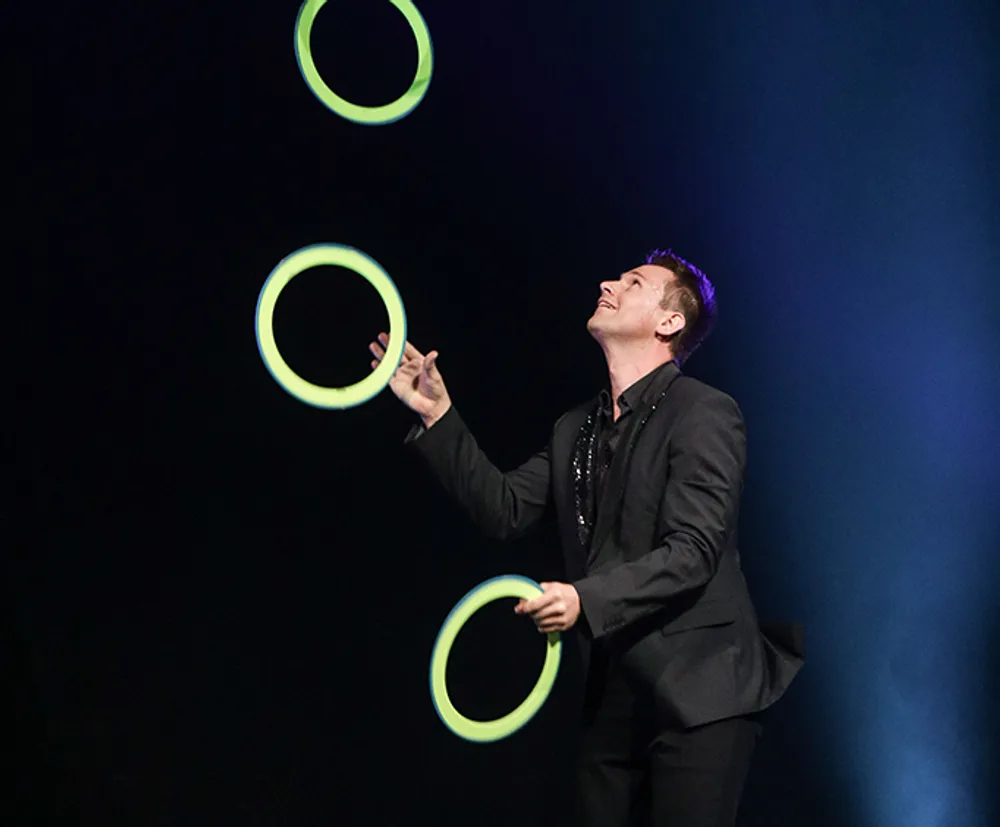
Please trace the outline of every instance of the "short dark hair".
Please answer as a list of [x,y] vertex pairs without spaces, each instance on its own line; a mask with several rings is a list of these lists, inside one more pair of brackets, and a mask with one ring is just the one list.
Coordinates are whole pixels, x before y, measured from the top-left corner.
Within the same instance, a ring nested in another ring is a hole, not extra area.
[[661,306],[666,309],[678,309],[685,318],[685,328],[665,339],[671,342],[674,357],[681,364],[688,359],[707,338],[714,328],[717,320],[717,307],[714,287],[705,274],[692,264],[674,253],[671,249],[663,250],[655,249],[647,255],[645,264],[665,267],[674,274],[674,284],[665,286]]

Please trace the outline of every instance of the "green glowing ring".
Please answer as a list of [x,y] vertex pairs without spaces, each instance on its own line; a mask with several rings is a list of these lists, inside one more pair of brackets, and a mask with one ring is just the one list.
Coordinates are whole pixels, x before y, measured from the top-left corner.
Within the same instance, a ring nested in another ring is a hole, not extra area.
[[477,721],[467,718],[456,710],[449,697],[446,684],[446,667],[451,648],[459,631],[473,614],[488,603],[498,599],[509,597],[532,599],[542,593],[541,586],[533,580],[517,575],[504,575],[486,580],[463,597],[454,607],[442,625],[432,652],[430,668],[430,691],[435,710],[445,725],[458,736],[469,741],[481,743],[496,741],[511,735],[530,721],[546,700],[554,684],[560,663],[561,641],[558,631],[547,634],[546,655],[540,676],[526,699],[515,709],[503,717],[490,721]]
[[414,34],[418,50],[418,62],[416,72],[410,87],[400,98],[388,104],[371,107],[350,103],[333,92],[320,76],[312,57],[310,42],[312,26],[318,13],[327,0],[306,0],[299,10],[295,28],[295,52],[300,71],[309,88],[320,101],[332,111],[348,120],[365,125],[379,125],[391,123],[406,116],[420,103],[427,91],[431,79],[433,64],[433,52],[429,29],[412,0],[388,0],[404,15]]
[[[283,259],[272,271],[262,288],[257,303],[255,323],[258,348],[263,362],[273,377],[284,390],[301,401],[319,408],[343,409],[359,405],[371,399],[385,388],[401,361],[407,336],[405,311],[401,297],[391,278],[373,259],[351,247],[335,244],[317,244],[302,248]],[[321,265],[339,265],[362,275],[376,288],[388,312],[390,338],[386,354],[374,371],[359,382],[343,388],[322,387],[311,383],[294,373],[281,356],[274,339],[273,326],[273,313],[279,294],[293,277],[308,269]]]

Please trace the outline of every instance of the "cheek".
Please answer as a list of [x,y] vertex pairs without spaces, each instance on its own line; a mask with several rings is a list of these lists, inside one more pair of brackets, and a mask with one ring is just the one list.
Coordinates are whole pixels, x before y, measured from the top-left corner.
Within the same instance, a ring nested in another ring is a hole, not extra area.
[[642,307],[636,308],[637,315],[641,317],[643,321],[652,324],[656,323],[658,316],[658,302],[650,300],[642,303]]

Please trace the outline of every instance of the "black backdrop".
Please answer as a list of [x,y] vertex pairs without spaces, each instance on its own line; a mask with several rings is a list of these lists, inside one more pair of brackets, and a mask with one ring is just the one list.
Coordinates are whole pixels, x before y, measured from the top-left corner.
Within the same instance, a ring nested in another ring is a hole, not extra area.
[[[375,258],[394,278],[406,303],[411,341],[436,350],[454,400],[496,464],[510,467],[542,444],[556,416],[600,387],[604,364],[584,328],[601,280],[635,265],[652,245],[672,245],[717,277],[724,323],[689,372],[740,397],[761,365],[740,344],[754,323],[730,303],[743,253],[720,242],[718,178],[729,154],[708,155],[703,141],[720,124],[703,99],[724,90],[731,68],[700,59],[715,10],[679,10],[669,31],[644,28],[610,6],[420,3],[434,40],[436,65],[428,96],[413,114],[393,125],[365,128],[337,118],[313,98],[298,73],[291,44],[296,4],[191,4],[61,4],[9,27],[22,68],[13,80],[23,154],[16,157],[17,210],[33,229],[12,239],[31,277],[18,280],[10,362],[21,416],[14,437],[13,555],[7,605],[17,705],[19,796],[10,803],[23,823],[218,824],[562,824],[581,670],[568,651],[555,692],[535,720],[513,738],[488,747],[465,744],[443,729],[428,700],[427,665],[437,628],[457,598],[486,577],[513,571],[541,580],[560,577],[559,553],[550,534],[502,547],[481,539],[402,448],[412,418],[387,391],[359,409],[319,412],[292,399],[269,377],[256,352],[252,322],[258,291],[277,261],[308,243],[353,245]],[[299,276],[283,294],[275,314],[276,337],[291,366],[318,383],[351,383],[368,369],[367,343],[387,323],[377,296],[359,277],[325,267]],[[858,824],[836,766],[811,731],[806,673],[771,723],[747,790],[746,824]],[[338,0],[320,13],[313,36],[317,66],[344,97],[372,105],[393,98],[408,85],[416,50],[403,18],[386,3]],[[452,692],[469,714],[496,715],[522,698],[542,661],[537,635],[501,602],[478,614],[455,644]],[[752,548],[779,529],[775,494],[755,487],[748,481],[744,525],[748,576],[765,614],[788,614],[795,587],[777,560],[753,559]],[[635,90],[644,64],[665,60],[670,78]],[[771,400],[747,407],[751,430]]]

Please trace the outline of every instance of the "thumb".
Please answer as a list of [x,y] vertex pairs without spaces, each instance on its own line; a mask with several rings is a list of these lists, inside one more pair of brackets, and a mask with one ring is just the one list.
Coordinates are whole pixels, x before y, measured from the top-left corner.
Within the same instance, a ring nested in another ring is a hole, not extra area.
[[423,364],[423,369],[431,379],[439,379],[440,375],[436,366],[436,361],[439,355],[438,351],[431,351],[425,358]]

